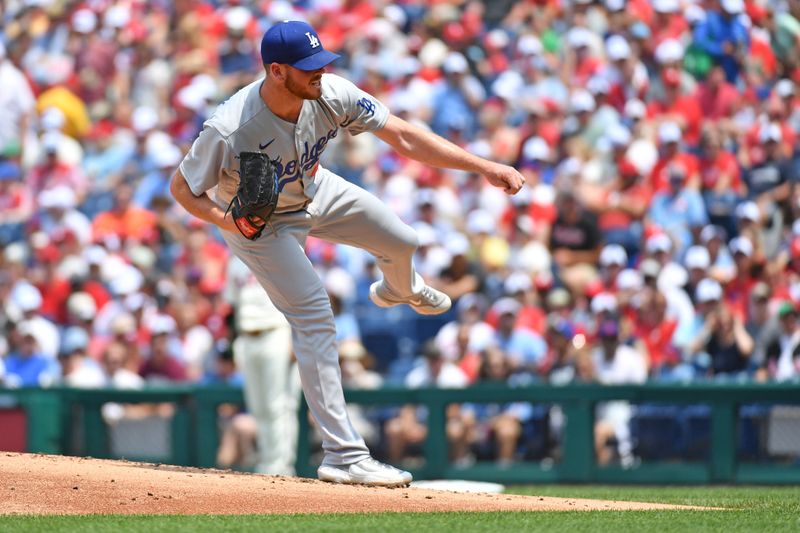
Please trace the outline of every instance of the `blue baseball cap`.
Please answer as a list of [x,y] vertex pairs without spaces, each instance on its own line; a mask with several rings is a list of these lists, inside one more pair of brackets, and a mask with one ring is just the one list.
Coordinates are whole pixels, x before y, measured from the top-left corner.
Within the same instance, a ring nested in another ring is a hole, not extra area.
[[340,56],[324,49],[317,33],[308,23],[300,21],[283,21],[273,26],[264,34],[261,45],[262,63],[267,64],[276,63],[289,65],[302,71],[313,71],[324,67],[339,58]]

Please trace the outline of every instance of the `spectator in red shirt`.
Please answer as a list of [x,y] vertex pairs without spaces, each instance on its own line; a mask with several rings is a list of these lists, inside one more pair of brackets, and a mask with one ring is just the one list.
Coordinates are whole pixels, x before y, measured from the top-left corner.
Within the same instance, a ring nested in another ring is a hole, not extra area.
[[746,318],[751,290],[759,280],[754,274],[758,267],[753,260],[754,248],[752,243],[747,237],[738,237],[731,240],[729,247],[736,266],[736,273],[725,288],[725,301],[731,308],[732,312],[742,319]]
[[82,201],[88,189],[88,179],[80,168],[61,160],[58,155],[58,148],[62,134],[57,131],[51,131],[42,136],[42,145],[44,152],[44,160],[32,168],[27,177],[26,181],[36,195],[46,189],[50,189],[60,186],[65,186],[71,188],[78,199],[78,204]]
[[737,109],[741,96],[735,85],[726,81],[724,70],[719,66],[715,66],[710,71],[706,80],[698,86],[694,97],[702,110],[704,120],[713,121],[730,118]]
[[662,98],[651,103],[648,110],[650,116],[657,119],[668,120],[675,122],[681,127],[684,133],[683,141],[692,146],[698,143],[700,135],[700,124],[705,116],[696,97],[690,94],[683,94],[681,88],[681,71],[676,68],[670,67],[664,69],[661,74],[664,93]]
[[652,33],[652,40],[655,46],[667,39],[676,39],[681,37],[688,29],[688,24],[681,14],[681,4],[679,0],[655,0],[652,5],[654,13],[650,26]]
[[689,188],[698,189],[700,181],[699,170],[699,164],[696,157],[691,154],[681,150],[680,143],[683,137],[679,125],[673,122],[664,122],[659,126],[658,135],[661,157],[653,168],[650,175],[650,182],[653,192],[665,191],[669,189],[669,169],[675,162],[685,170],[685,186]]
[[634,256],[638,253],[643,229],[642,223],[652,196],[652,188],[640,179],[640,171],[629,161],[625,158],[617,165],[618,175],[610,185],[598,191],[594,190],[583,195],[587,203],[588,208],[598,215],[598,223],[606,242],[622,245],[628,254]]
[[678,325],[677,320],[666,317],[666,310],[667,304],[665,296],[653,288],[644,288],[640,294],[637,302],[634,329],[634,335],[643,342],[648,357],[647,364],[650,376],[655,379],[664,380],[669,380],[671,376],[671,370],[680,363],[680,353],[671,341]]

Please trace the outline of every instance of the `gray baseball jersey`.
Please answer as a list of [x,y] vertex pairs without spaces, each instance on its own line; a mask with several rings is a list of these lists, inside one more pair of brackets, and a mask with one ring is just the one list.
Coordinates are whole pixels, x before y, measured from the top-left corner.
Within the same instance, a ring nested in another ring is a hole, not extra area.
[[240,90],[218,108],[211,118],[206,121],[202,132],[180,165],[180,169],[193,193],[197,196],[217,186],[215,200],[221,207],[227,207],[238,188],[238,154],[243,151],[260,151],[278,161],[280,197],[276,213],[296,211],[303,208],[315,195],[317,188],[316,174],[319,168],[319,160],[329,141],[343,128],[353,135],[382,128],[388,119],[389,111],[383,104],[345,79],[332,74],[323,74],[322,79],[322,96],[318,100],[305,100],[296,125],[276,116],[265,104],[260,95],[261,79]]

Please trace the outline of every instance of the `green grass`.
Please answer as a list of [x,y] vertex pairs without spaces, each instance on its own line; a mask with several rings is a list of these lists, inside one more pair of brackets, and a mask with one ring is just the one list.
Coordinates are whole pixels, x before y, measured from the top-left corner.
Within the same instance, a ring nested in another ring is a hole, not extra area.
[[743,531],[800,531],[800,487],[622,487],[600,486],[527,486],[510,488],[508,492],[518,494],[660,502],[726,508],[712,511],[577,512],[453,513],[362,514],[358,515],[195,516],[98,516],[43,517],[23,516],[0,518],[0,531],[29,532],[170,531],[395,531],[513,531],[577,532],[582,531],[639,531],[678,532],[717,531],[728,533]]

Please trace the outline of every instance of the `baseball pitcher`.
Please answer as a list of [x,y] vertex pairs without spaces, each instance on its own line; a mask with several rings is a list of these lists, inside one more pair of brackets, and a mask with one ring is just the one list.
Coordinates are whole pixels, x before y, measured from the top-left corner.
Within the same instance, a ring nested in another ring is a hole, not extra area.
[[341,77],[325,73],[325,67],[339,57],[324,48],[316,31],[305,22],[285,21],[272,26],[263,37],[260,49],[266,76],[240,90],[215,110],[172,179],[171,192],[190,214],[219,226],[231,251],[248,266],[291,325],[293,342],[305,397],[323,435],[324,458],[317,477],[330,482],[401,487],[411,482],[410,474],[374,460],[348,418],[343,397],[333,314],[323,285],[303,250],[307,235],[363,248],[375,256],[384,278],[370,287],[370,299],[381,308],[407,304],[421,314],[445,313],[452,304],[446,295],[426,285],[411,263],[418,242],[415,232],[374,196],[322,167],[318,162],[329,141],[345,130],[353,135],[371,131],[402,155],[430,165],[479,173],[509,194],[517,193],[525,180],[515,169],[477,157],[438,136],[414,126],[391,114],[383,104]]

